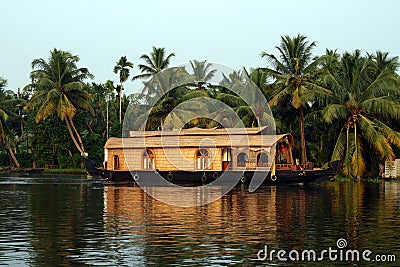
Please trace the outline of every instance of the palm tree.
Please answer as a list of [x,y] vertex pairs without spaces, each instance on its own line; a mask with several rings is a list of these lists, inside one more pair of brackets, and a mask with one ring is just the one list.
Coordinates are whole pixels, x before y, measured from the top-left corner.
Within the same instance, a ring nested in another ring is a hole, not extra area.
[[325,56],[314,59],[312,57],[312,50],[315,46],[315,42],[306,41],[306,37],[302,35],[298,35],[292,38],[286,35],[281,37],[281,44],[277,48],[279,52],[279,59],[273,55],[265,52],[261,52],[261,56],[267,59],[272,68],[262,69],[275,79],[274,84],[275,90],[269,103],[271,107],[284,102],[289,95],[291,99],[290,104],[299,112],[299,126],[300,136],[301,158],[302,165],[307,162],[306,144],[304,128],[304,108],[308,102],[313,101],[316,95],[321,94],[323,95],[329,93],[326,89],[319,86],[315,82],[317,73],[320,65],[325,60]]
[[6,123],[6,121],[14,120],[18,120],[19,118],[16,114],[12,112],[7,108],[7,103],[11,100],[8,96],[7,98],[8,93],[3,89],[6,87],[7,82],[8,81],[0,77],[0,139],[1,143],[5,144],[8,150],[10,155],[14,162],[17,168],[20,168],[20,164],[15,156],[13,151],[10,145],[10,141],[9,140],[11,136],[11,132],[9,128]]
[[345,174],[359,179],[366,172],[366,162],[373,160],[375,155],[382,160],[393,160],[395,156],[392,145],[400,147],[400,134],[389,127],[387,123],[400,118],[400,111],[399,94],[400,80],[395,71],[398,62],[397,58],[390,58],[388,66],[382,68],[381,61],[374,57],[362,57],[360,51],[356,50],[353,54],[345,53],[337,63],[335,70],[326,69],[325,82],[331,89],[333,93],[327,99],[328,105],[320,111],[319,115],[329,124],[339,124],[341,127],[332,156],[332,160],[342,159]]
[[201,61],[194,60],[190,62],[191,71],[185,75],[183,72],[183,78],[181,78],[181,81],[186,80],[182,86],[186,88],[186,92],[179,98],[179,102],[183,102],[191,99],[198,98],[202,97],[209,98],[213,96],[215,92],[215,86],[207,82],[213,79],[214,76],[218,69],[209,69],[213,66],[205,60]]
[[[274,131],[275,129],[275,124],[271,113],[269,109],[266,105],[265,99],[258,87],[262,85],[262,81],[257,81],[261,84],[255,84],[252,78],[256,78],[248,75],[248,71],[244,70],[234,71],[227,76],[223,73],[223,78],[220,84],[223,87],[231,91],[222,90],[216,94],[216,98],[234,109],[237,114],[241,119],[243,123],[246,127],[257,127],[269,125],[269,130]],[[240,125],[235,125],[236,127],[240,127]]]
[[150,56],[143,54],[140,58],[144,60],[146,64],[139,64],[138,66],[141,72],[141,74],[137,75],[132,78],[132,80],[141,79],[147,79],[156,74],[162,70],[167,68],[170,62],[170,59],[176,54],[172,53],[170,53],[165,59],[165,48],[157,48],[153,46],[153,50],[150,54]]
[[192,74],[193,78],[197,83],[197,89],[201,89],[201,84],[211,80],[214,76],[217,70],[215,69],[210,70],[211,66],[212,68],[212,63],[207,63],[206,60],[202,61],[192,60],[194,61],[190,61],[190,64],[193,72]]
[[116,64],[117,64],[114,68],[114,73],[119,73],[119,77],[120,85],[118,96],[119,94],[119,121],[121,124],[122,120],[122,104],[123,86],[123,82],[125,82],[128,78],[130,74],[130,72],[129,68],[133,68],[133,63],[129,62],[126,57],[127,56],[122,56]]
[[35,87],[35,92],[25,108],[28,110],[37,109],[35,121],[37,123],[44,120],[52,114],[56,114],[61,120],[65,122],[73,142],[80,153],[86,158],[86,154],[82,140],[74,124],[73,119],[79,109],[89,110],[93,115],[94,112],[88,101],[90,96],[85,89],[86,85],[83,80],[94,76],[85,68],[78,68],[75,64],[79,61],[79,57],[68,52],[60,50],[54,49],[51,53],[50,57],[47,61],[41,58],[32,61],[32,68],[31,77],[34,82],[27,87]]
[[267,82],[268,77],[267,73],[260,68],[255,68],[257,69],[250,68],[250,71],[246,71],[248,70],[244,68],[244,71],[245,73],[260,90],[264,91],[270,86]]
[[368,54],[368,58],[374,60],[376,63],[377,67],[377,71],[383,70],[384,68],[388,68],[393,71],[396,71],[399,65],[399,58],[398,56],[394,57],[389,57],[389,53],[388,52],[376,51],[376,53],[371,55]]
[[[184,67],[173,67],[175,68],[170,68],[153,76],[150,80],[144,83],[145,85],[142,91],[142,94],[146,93],[146,101],[138,108],[141,109],[141,115],[131,119],[135,121],[133,124],[136,129],[139,126],[144,126],[146,130],[153,130],[162,126],[162,123],[168,113],[172,111],[178,103],[182,96],[187,90],[185,87],[185,83],[188,79],[189,75]],[[133,111],[134,114],[134,109],[129,113],[130,117]]]

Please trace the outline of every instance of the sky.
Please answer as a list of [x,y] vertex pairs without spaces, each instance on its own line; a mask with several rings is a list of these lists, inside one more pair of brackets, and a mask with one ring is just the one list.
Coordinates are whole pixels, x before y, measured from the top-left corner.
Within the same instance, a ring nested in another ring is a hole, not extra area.
[[[234,69],[266,66],[266,60],[259,55],[262,51],[277,54],[276,46],[280,45],[280,38],[284,35],[295,36],[299,34],[305,35],[309,41],[316,41],[317,45],[313,55],[323,55],[326,48],[335,49],[340,53],[359,49],[364,52],[372,53],[378,50],[390,52],[390,56],[400,56],[399,14],[400,0],[338,0],[334,1],[314,0],[288,0],[284,1],[258,0],[239,1],[235,0],[205,0],[197,1],[171,0],[167,1],[143,0],[117,0],[113,1],[97,0],[70,0],[66,1],[48,0],[2,0],[0,20],[1,29],[0,38],[0,76],[8,80],[7,89],[16,90],[22,88],[30,82],[31,63],[33,59],[40,58],[49,59],[50,51],[55,48],[70,52],[80,58],[78,67],[87,67],[95,77],[93,81],[97,83],[105,83],[108,79],[118,82],[118,75],[113,73],[113,68],[120,57],[125,56],[135,65],[130,76],[139,74],[138,64],[142,63],[140,56],[151,52],[153,46],[165,48],[167,53],[175,52],[170,66],[184,64],[192,60],[206,60],[211,63],[222,64]],[[124,84],[126,94],[141,91],[142,83],[129,81]]]

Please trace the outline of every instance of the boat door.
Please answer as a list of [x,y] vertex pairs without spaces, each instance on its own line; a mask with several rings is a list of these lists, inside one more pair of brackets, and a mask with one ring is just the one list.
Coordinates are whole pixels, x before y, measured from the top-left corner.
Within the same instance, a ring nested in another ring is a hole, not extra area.
[[120,167],[119,157],[118,155],[114,155],[113,158],[113,170],[118,170]]
[[231,161],[231,148],[223,148],[222,151],[222,169],[225,170],[231,169],[232,166]]

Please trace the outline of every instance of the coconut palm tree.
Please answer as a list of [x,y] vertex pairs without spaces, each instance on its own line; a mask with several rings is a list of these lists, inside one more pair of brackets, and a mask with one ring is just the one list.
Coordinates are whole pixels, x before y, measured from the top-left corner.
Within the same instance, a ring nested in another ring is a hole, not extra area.
[[381,161],[393,160],[395,156],[392,145],[400,147],[400,134],[387,125],[392,120],[400,120],[400,110],[399,95],[400,81],[393,65],[398,66],[397,58],[389,59],[390,64],[382,68],[381,61],[374,57],[362,57],[360,50],[351,53],[345,53],[338,62],[334,71],[327,69],[325,75],[325,82],[331,89],[333,93],[327,98],[328,104],[317,114],[326,122],[330,124],[339,124],[341,127],[332,156],[332,160],[342,159],[345,174],[359,179],[366,172],[366,162],[370,162],[376,155]]
[[150,54],[150,56],[145,54],[143,54],[140,58],[144,60],[146,64],[139,64],[138,66],[141,72],[141,74],[137,75],[132,78],[132,80],[141,79],[147,79],[156,74],[162,70],[167,68],[170,62],[170,59],[175,55],[174,53],[170,53],[166,58],[165,55],[165,48],[157,48],[153,46],[153,50]]
[[213,84],[208,83],[214,76],[217,70],[215,69],[209,69],[213,66],[205,60],[203,61],[192,60],[194,61],[190,61],[190,65],[191,69],[187,75],[182,77],[184,77],[186,82],[182,85],[187,89],[183,96],[179,100],[179,102],[183,102],[195,98],[204,97],[208,98],[213,96],[215,92],[215,88]]
[[88,101],[90,96],[85,89],[86,85],[83,80],[94,77],[86,68],[78,68],[76,64],[79,60],[79,57],[68,52],[56,49],[51,52],[49,60],[47,61],[41,58],[32,60],[32,68],[31,77],[34,82],[26,86],[35,88],[35,92],[24,109],[28,110],[37,109],[35,121],[37,123],[44,120],[55,113],[61,120],[65,122],[73,142],[80,153],[86,158],[86,154],[82,140],[74,124],[73,119],[79,109],[89,110],[93,115],[94,112]]
[[122,107],[123,87],[123,82],[125,82],[128,78],[130,74],[130,69],[128,68],[133,68],[133,63],[128,61],[126,57],[127,56],[122,56],[116,64],[114,68],[114,73],[119,74],[119,76],[120,86],[118,95],[119,109],[119,121],[121,124],[122,120]]
[[[223,74],[223,78],[220,84],[223,88],[218,92],[215,97],[229,106],[233,108],[246,127],[256,127],[268,125],[270,130],[274,131],[275,127],[273,118],[268,106],[266,106],[266,102],[261,90],[257,87],[261,86],[262,82],[258,85],[254,83],[253,79],[249,76],[247,71],[245,70],[234,71],[228,75]],[[240,124],[235,126],[240,127]]]
[[194,61],[190,61],[190,64],[192,69],[192,73],[193,78],[197,83],[197,89],[201,89],[201,84],[210,81],[214,76],[217,70],[215,69],[209,70],[212,66],[212,64],[207,62],[206,60],[202,61],[192,60]]
[[275,90],[269,103],[271,107],[281,104],[285,105],[289,103],[282,103],[288,100],[286,96],[290,96],[290,103],[299,112],[299,126],[300,136],[301,158],[302,165],[307,162],[306,144],[304,126],[304,107],[318,95],[329,94],[329,91],[321,87],[316,84],[316,77],[321,63],[325,60],[324,56],[314,59],[312,57],[312,51],[316,44],[312,42],[307,41],[305,36],[299,35],[292,38],[286,35],[281,37],[281,42],[280,46],[275,48],[279,51],[279,59],[272,54],[262,52],[261,56],[267,59],[271,67],[263,68],[274,80],[274,86]]
[[[169,68],[162,72],[156,74],[148,81],[144,82],[144,87],[141,94],[145,96],[144,100],[142,104],[129,110],[127,115],[128,115],[131,121],[132,129],[139,129],[143,128],[147,130],[152,130],[157,129],[162,126],[163,121],[169,112],[173,110],[182,96],[187,90],[185,87],[186,82],[188,79],[189,75],[184,67],[176,67],[172,68]],[[135,112],[139,111],[139,115]]]
[[0,77],[0,142],[6,146],[12,159],[13,159],[14,163],[17,168],[20,168],[20,165],[11,147],[10,142],[11,132],[9,128],[6,123],[6,121],[14,120],[18,120],[19,118],[16,114],[10,111],[7,107],[7,102],[14,100],[7,96],[11,95],[6,91],[4,89],[6,86],[7,82],[8,81]]
[[389,57],[389,53],[388,52],[376,51],[375,54],[368,54],[368,58],[374,60],[376,63],[377,67],[377,71],[380,71],[384,69],[384,68],[388,68],[393,71],[396,71],[399,65],[399,58],[398,56],[394,57]]
[[270,86],[267,82],[268,76],[266,72],[259,68],[253,69],[252,67],[249,72],[248,70],[244,68],[244,71],[245,73],[260,90],[264,91]]

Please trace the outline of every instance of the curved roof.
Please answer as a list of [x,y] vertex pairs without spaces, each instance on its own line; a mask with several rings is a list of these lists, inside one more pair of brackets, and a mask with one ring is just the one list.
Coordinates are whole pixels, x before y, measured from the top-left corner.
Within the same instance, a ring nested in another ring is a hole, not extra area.
[[262,126],[264,127],[244,128],[220,128],[216,127],[212,128],[200,128],[196,127],[185,129],[176,129],[168,131],[129,131],[129,137],[140,137],[144,136],[148,137],[153,136],[175,136],[198,135],[226,135],[227,133],[230,135],[241,135],[245,134],[250,135],[255,134],[266,133],[268,126]]
[[104,147],[108,149],[127,148],[172,148],[195,147],[271,147],[279,141],[282,140],[286,140],[289,144],[293,145],[293,138],[291,134],[271,135],[266,134],[267,127],[260,128],[231,128],[219,129],[215,128],[211,129],[204,129],[196,128],[186,129],[179,131],[150,131],[144,132],[140,131],[130,132],[130,138],[109,138]]

